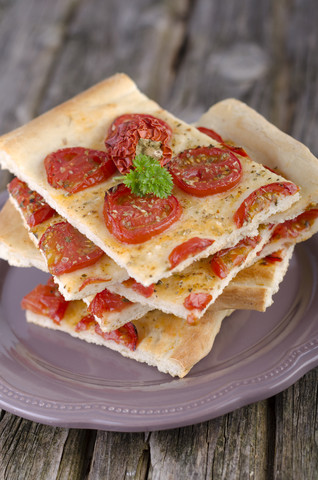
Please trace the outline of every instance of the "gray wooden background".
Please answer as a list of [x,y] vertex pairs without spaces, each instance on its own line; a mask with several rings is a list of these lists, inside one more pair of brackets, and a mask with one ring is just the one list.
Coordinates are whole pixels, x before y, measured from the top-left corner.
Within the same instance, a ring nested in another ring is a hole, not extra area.
[[[214,102],[229,96],[237,97],[257,109],[278,126],[302,141],[318,155],[318,4],[317,0],[68,0],[0,0],[0,134],[8,131],[115,72],[122,71],[130,75],[144,92],[175,114],[193,122]],[[211,421],[189,427],[160,432],[131,434],[57,428],[37,424],[0,410],[0,480],[30,479],[115,479],[185,480],[190,479],[287,479],[318,479],[318,458],[317,401],[318,369],[314,369],[281,394]],[[8,179],[3,172],[0,177],[2,189]]]

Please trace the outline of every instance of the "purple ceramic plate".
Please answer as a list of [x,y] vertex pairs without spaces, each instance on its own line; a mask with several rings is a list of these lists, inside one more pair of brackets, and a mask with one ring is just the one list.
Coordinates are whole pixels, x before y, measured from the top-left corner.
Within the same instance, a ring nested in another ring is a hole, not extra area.
[[1,282],[0,321],[0,407],[20,416],[42,423],[59,426],[124,431],[143,431],[164,429],[183,426],[207,420],[226,413],[244,405],[269,397],[288,387],[310,369],[318,365],[318,299],[317,290],[318,238],[313,239],[297,247],[288,272],[273,305],[264,313],[237,311],[225,320],[211,352],[206,358],[196,365],[185,379],[174,379],[152,368],[125,358],[103,347],[87,344],[62,333],[27,324],[20,308],[20,299],[38,283],[47,279],[46,275],[34,269],[9,268],[5,262],[0,262]]

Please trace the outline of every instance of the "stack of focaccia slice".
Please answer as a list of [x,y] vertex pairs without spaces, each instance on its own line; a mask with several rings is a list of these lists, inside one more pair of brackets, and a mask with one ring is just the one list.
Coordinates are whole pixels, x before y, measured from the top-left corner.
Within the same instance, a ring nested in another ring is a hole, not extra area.
[[[246,106],[233,100],[224,101],[211,108],[195,126],[188,125],[171,115],[141,93],[127,76],[120,74],[105,81],[20,128],[0,138],[0,163],[16,176],[8,186],[10,197],[0,215],[0,251],[2,258],[17,266],[34,266],[52,274],[48,284],[37,287],[21,301],[29,322],[64,331],[87,341],[104,345],[138,361],[142,361],[172,375],[183,377],[201,358],[209,353],[224,318],[237,308],[265,310],[285,273],[296,241],[307,239],[318,229],[318,162],[307,149],[272,126]],[[162,171],[169,171],[173,180],[173,189],[164,195],[158,187],[166,188],[167,175],[161,180]],[[299,157],[311,174],[309,182],[304,171],[299,176],[294,165]],[[141,191],[145,184],[154,190]]]

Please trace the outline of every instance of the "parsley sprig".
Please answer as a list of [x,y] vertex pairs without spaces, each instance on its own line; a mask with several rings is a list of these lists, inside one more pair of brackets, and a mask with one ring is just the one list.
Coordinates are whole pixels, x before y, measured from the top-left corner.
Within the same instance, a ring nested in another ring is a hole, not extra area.
[[138,196],[144,196],[148,194],[152,194],[160,198],[166,198],[172,193],[173,183],[172,177],[168,170],[160,165],[159,161],[147,155],[138,154],[133,161],[133,168],[125,176],[121,178],[123,183],[135,194]]

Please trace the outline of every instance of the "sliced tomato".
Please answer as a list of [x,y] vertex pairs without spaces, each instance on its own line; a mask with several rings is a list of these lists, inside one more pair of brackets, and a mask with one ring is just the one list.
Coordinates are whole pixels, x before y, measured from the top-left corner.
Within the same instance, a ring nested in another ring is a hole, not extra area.
[[245,151],[242,147],[236,146],[224,141],[222,137],[213,130],[205,127],[197,127],[197,129],[223,145],[223,147],[231,151],[235,154],[241,155],[243,157],[248,157],[247,153]]
[[24,309],[32,311],[34,313],[46,316],[52,319],[55,323],[59,324],[63,318],[69,302],[65,300],[58,290],[57,286],[51,277],[45,285],[40,284],[22,299],[21,306]]
[[281,254],[282,256],[281,251],[273,253],[269,255],[268,255],[262,259],[262,263],[268,264],[269,263],[273,263],[280,262],[283,260]]
[[108,281],[109,279],[108,280],[104,278],[92,277],[87,277],[82,283],[79,288],[79,291],[83,290],[87,285],[99,283],[103,283]]
[[105,141],[108,156],[114,163],[121,173],[126,174],[130,169],[136,154],[136,148],[140,139],[146,139],[155,141],[161,143],[162,156],[160,161],[161,165],[165,165],[170,160],[172,153],[169,143],[172,133],[171,127],[164,121],[151,115],[145,114],[125,114],[115,119],[109,129],[107,137]]
[[63,189],[72,194],[100,183],[108,179],[116,170],[114,163],[107,157],[106,152],[80,147],[74,147],[70,148],[64,148],[49,154],[44,161],[48,183],[53,187],[57,189]]
[[135,282],[137,281],[132,278],[126,279],[128,280],[123,281],[123,285],[126,287],[130,288],[146,298],[149,298],[154,293],[154,289],[155,285],[153,284],[147,287],[143,286],[141,283]]
[[98,324],[97,324],[95,328],[95,332],[99,335],[105,340],[111,340],[117,343],[125,346],[131,350],[135,351],[137,346],[138,340],[138,333],[136,328],[133,323],[129,322],[128,323],[117,329],[111,332],[103,332]]
[[288,220],[276,226],[271,236],[271,240],[279,240],[280,238],[287,239],[294,239],[298,237],[303,232],[310,229],[314,222],[318,217],[318,208],[307,210],[296,217],[296,218]]
[[207,135],[219,143],[224,143],[223,138],[217,133],[213,130],[205,127],[197,127],[198,130]]
[[29,188],[26,183],[22,181],[15,177],[8,185],[8,191],[17,202],[19,206],[28,225],[32,228],[50,218],[56,213],[45,201],[41,195],[34,191]]
[[169,261],[172,270],[174,268],[191,255],[194,255],[202,251],[211,245],[215,241],[210,239],[205,239],[197,237],[194,237],[179,245],[173,249],[169,256]]
[[67,222],[60,222],[50,226],[44,233],[41,238],[39,243],[39,247],[43,252],[47,260],[49,272],[55,275],[60,275],[64,273],[68,273],[88,266],[94,264],[105,253],[85,236]]
[[108,289],[104,289],[104,290],[95,295],[93,299],[88,308],[89,312],[95,315],[99,318],[101,318],[105,312],[119,312],[123,310],[133,303],[129,301],[129,300],[122,296],[118,294],[110,292]]
[[215,254],[211,258],[210,265],[213,271],[219,278],[224,279],[230,273],[231,269],[242,264],[246,259],[251,250],[253,250],[261,240],[261,236],[256,236],[254,237],[247,237],[238,242],[235,246],[221,250]]
[[199,197],[225,192],[235,187],[242,177],[242,167],[240,161],[235,155],[228,151],[213,147],[200,147],[198,148],[184,151],[176,157],[173,158],[169,165],[169,170],[173,177],[174,183],[180,188],[191,195]]
[[89,329],[93,326],[95,327],[97,324],[93,314],[89,314],[84,317],[76,324],[75,329],[76,332],[85,331]]
[[296,185],[290,182],[274,182],[261,187],[254,191],[245,199],[237,210],[234,215],[234,220],[238,228],[242,227],[244,223],[252,220],[257,213],[261,212],[264,208],[268,208],[273,202],[273,204],[277,203],[278,199],[290,195],[294,195],[299,189]]
[[195,310],[193,309],[201,310],[205,309],[207,305],[211,302],[212,298],[213,297],[209,294],[202,292],[195,293],[194,292],[189,295],[189,297],[188,295],[184,301],[184,307],[189,310]]
[[159,234],[167,229],[181,217],[182,209],[176,197],[172,195],[165,199],[159,198],[153,195],[147,195],[144,197],[139,197],[131,192],[129,188],[122,184],[106,192],[103,212],[106,226],[113,235],[123,243],[134,244],[145,242],[154,236]]

